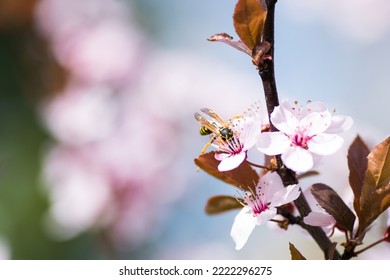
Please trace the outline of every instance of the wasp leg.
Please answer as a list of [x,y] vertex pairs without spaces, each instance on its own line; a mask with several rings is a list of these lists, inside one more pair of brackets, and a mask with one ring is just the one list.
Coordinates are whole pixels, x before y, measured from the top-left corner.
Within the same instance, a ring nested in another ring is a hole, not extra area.
[[201,154],[204,154],[205,153],[207,148],[213,143],[216,138],[215,136],[207,143],[206,143],[201,152]]
[[229,122],[233,120],[234,119],[239,119],[243,118],[243,116],[237,115],[235,116],[234,116],[230,118],[229,117]]

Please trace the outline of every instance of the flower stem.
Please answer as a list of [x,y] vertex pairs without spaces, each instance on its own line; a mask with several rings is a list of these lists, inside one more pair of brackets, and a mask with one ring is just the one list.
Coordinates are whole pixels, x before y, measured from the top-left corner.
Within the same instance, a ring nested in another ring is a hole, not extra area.
[[357,255],[377,245],[381,243],[387,239],[383,238],[375,242],[360,250],[356,252],[355,251],[355,255]]
[[275,171],[275,169],[269,166],[266,166],[253,163],[247,160],[245,161],[250,165],[255,167],[264,169],[270,171]]
[[[274,28],[275,6],[277,0],[266,0],[267,6],[268,8],[267,17],[264,28],[263,40],[268,42],[271,44],[271,48],[267,54],[271,56],[273,60],[265,60],[263,64],[259,68],[259,74],[262,80],[268,114],[269,118],[275,107],[279,105],[279,101],[275,78],[274,67]],[[327,257],[328,252],[332,247],[332,243],[320,227],[313,227],[302,223],[302,227],[306,229],[322,250]],[[285,186],[299,183],[295,173],[295,172],[285,167],[280,156],[276,156],[276,160],[278,168],[278,172]],[[295,202],[295,204],[302,218],[311,212],[310,206],[302,192]],[[336,249],[332,257],[336,260],[342,258]],[[271,122],[270,127],[270,131],[277,131],[277,129]]]

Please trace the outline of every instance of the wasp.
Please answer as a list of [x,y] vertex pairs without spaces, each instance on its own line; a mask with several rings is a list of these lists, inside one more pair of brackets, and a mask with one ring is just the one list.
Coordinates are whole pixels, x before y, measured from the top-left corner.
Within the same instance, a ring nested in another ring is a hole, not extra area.
[[227,143],[233,139],[235,135],[231,127],[230,123],[226,123],[217,113],[212,110],[208,108],[202,108],[201,111],[205,114],[211,118],[210,120],[198,113],[194,113],[195,119],[202,125],[199,131],[201,135],[205,136],[208,135],[212,135],[211,140],[206,144],[202,150],[202,155],[206,151],[207,147],[209,147],[213,142],[219,138],[223,141]]

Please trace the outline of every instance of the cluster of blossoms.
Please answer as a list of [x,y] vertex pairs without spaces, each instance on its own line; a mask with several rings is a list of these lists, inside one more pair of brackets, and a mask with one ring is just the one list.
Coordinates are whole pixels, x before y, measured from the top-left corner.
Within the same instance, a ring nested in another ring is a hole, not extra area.
[[324,103],[320,102],[309,102],[306,107],[300,107],[292,106],[286,101],[282,101],[280,106],[276,107],[271,115],[271,123],[280,131],[276,132],[267,132],[261,133],[258,137],[257,149],[262,152],[268,155],[281,155],[284,164],[289,168],[297,172],[306,172],[313,168],[316,162],[321,156],[333,154],[339,150],[343,143],[343,139],[337,133],[343,132],[349,129],[352,125],[352,118],[347,116],[337,115],[333,116]]
[[[238,166],[246,159],[248,150],[256,145],[258,150],[263,153],[270,156],[281,155],[284,165],[294,171],[300,173],[306,172],[312,169],[322,156],[333,154],[339,150],[343,143],[343,138],[336,134],[346,131],[351,127],[353,122],[351,117],[340,115],[332,115],[323,102],[310,102],[304,107],[297,107],[296,104],[292,105],[285,100],[272,111],[270,122],[280,131],[271,132],[266,131],[269,126],[268,121],[263,118],[257,113],[234,118],[230,121],[229,126],[233,133],[233,137],[226,139],[214,134],[219,134],[218,132],[213,134],[214,141],[212,145],[217,148],[216,159],[221,161],[219,167],[219,171],[226,171],[234,169]],[[213,120],[209,123],[215,123]]]
[[[284,165],[297,173],[304,173],[313,169],[322,156],[333,154],[340,149],[343,143],[343,138],[336,134],[346,131],[351,127],[353,122],[349,116],[333,115],[322,102],[309,102],[305,107],[297,106],[296,102],[292,105],[284,99],[279,106],[275,107],[271,115],[270,122],[279,131],[269,131],[269,122],[261,117],[257,110],[251,110],[249,114],[233,118],[226,124],[214,113],[210,114],[209,108],[201,110],[213,118],[208,121],[196,114],[197,120],[212,132],[210,144],[218,149],[214,157],[219,161],[218,170],[223,172],[235,169],[247,159],[247,151],[255,145],[259,151],[269,156],[280,155]],[[294,201],[300,194],[300,188],[297,184],[284,187],[280,177],[276,172],[269,172],[262,176],[254,190],[247,193],[242,200],[243,208],[236,217],[231,232],[232,237],[236,244],[236,249],[242,249],[254,227],[274,218],[277,214],[276,208]],[[304,219],[306,223],[315,226],[323,226],[329,234],[335,227],[335,220],[320,207]]]

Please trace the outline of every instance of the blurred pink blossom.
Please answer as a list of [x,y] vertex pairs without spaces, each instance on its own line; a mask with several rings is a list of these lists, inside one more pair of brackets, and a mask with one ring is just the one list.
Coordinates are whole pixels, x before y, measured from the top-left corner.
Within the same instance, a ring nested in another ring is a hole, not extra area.
[[48,37],[52,45],[55,56],[62,65],[71,71],[75,78],[88,83],[108,83],[116,87],[126,82],[135,75],[139,67],[142,38],[139,31],[135,28],[129,13],[127,14],[123,11],[129,11],[129,7],[120,1],[110,0],[99,1],[95,0],[80,1],[74,0],[42,0],[38,6],[36,16],[38,28]]
[[88,87],[79,85],[68,85],[64,92],[56,94],[55,97],[48,100],[43,104],[42,109],[43,120],[52,134],[57,140],[70,145],[80,145],[91,142],[100,140],[109,135],[114,130],[117,111],[117,105],[115,101],[115,96],[110,88],[102,86],[92,86]]

